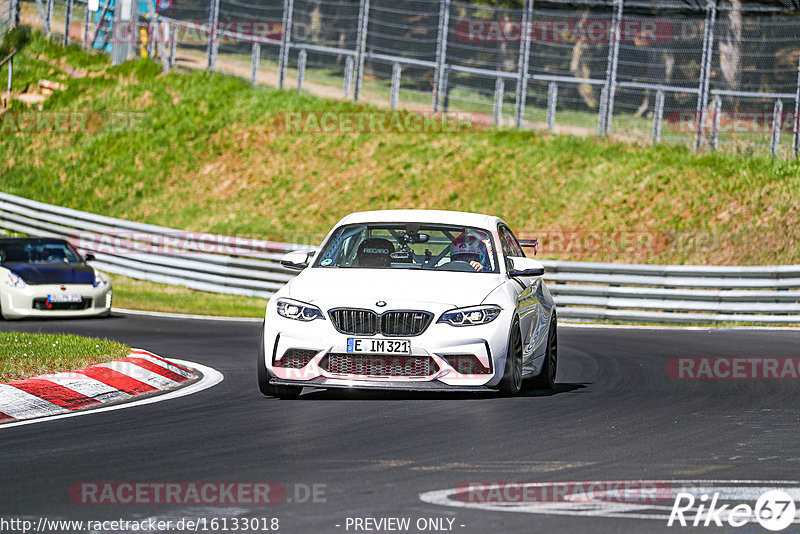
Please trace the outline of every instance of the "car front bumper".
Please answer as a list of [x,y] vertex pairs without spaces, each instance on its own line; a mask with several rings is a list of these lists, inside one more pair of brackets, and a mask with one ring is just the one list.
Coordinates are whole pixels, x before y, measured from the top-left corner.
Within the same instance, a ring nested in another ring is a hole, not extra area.
[[[0,306],[3,316],[8,319],[14,319],[40,317],[85,317],[110,314],[113,292],[110,284],[96,287],[90,284],[45,284],[43,285],[28,285],[23,288],[3,287],[0,293]],[[37,299],[47,299],[48,295],[58,294],[80,294],[83,300],[80,309],[61,309],[58,304],[53,304],[50,309],[43,304],[39,310],[34,304]]]
[[[472,391],[496,387],[503,375],[511,314],[502,314],[490,324],[464,327],[456,327],[434,321],[421,335],[408,337],[364,336],[342,334],[336,330],[329,319],[303,322],[281,317],[268,305],[264,334],[264,361],[274,384],[316,387],[422,390]],[[393,340],[409,339],[411,347],[411,355],[357,354],[347,352],[348,338]],[[425,373],[384,372],[378,374],[371,372],[370,361],[384,359],[387,367],[397,367],[396,361],[426,362]],[[369,362],[354,372],[334,372],[328,359],[333,357],[345,360],[349,357]],[[306,351],[305,360],[297,367],[288,367],[281,363],[289,351]],[[464,368],[454,363],[456,355],[473,357],[477,365],[471,369],[482,368],[480,373],[464,372]]]

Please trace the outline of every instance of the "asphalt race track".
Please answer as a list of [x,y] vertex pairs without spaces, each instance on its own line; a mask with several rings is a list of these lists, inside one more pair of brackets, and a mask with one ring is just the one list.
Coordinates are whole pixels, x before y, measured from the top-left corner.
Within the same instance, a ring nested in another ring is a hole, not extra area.
[[[520,397],[335,392],[312,391],[291,402],[262,397],[256,385],[255,362],[259,324],[115,315],[108,319],[0,323],[0,331],[64,332],[112,338],[168,357],[201,363],[223,372],[224,382],[196,394],[143,406],[0,430],[0,517],[98,520],[160,518],[278,517],[281,533],[347,532],[347,517],[453,518],[453,531],[466,533],[513,532],[637,533],[697,530],[744,533],[767,532],[756,523],[743,527],[669,528],[664,520],[493,511],[428,504],[419,494],[456,487],[467,481],[712,480],[800,481],[800,380],[674,380],[665,372],[668,359],[679,356],[800,357],[800,331],[559,328],[559,382],[553,394],[533,390]],[[68,494],[71,485],[86,481],[147,482],[223,481],[280,482],[287,487],[291,501],[299,488],[324,485],[317,502],[293,502],[256,506],[91,505],[74,503]],[[797,523],[783,532],[797,532]]]

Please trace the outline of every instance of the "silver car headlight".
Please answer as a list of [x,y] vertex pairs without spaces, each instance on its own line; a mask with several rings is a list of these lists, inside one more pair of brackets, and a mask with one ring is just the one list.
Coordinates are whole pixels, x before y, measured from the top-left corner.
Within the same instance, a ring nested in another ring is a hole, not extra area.
[[6,284],[11,287],[19,289],[23,289],[28,286],[25,281],[18,275],[14,273],[10,272],[6,281]]
[[322,312],[319,308],[313,305],[299,301],[281,298],[277,302],[277,310],[279,315],[286,318],[308,322],[317,319],[325,320]]
[[440,323],[446,323],[455,326],[468,326],[486,324],[491,322],[499,315],[502,310],[499,306],[493,305],[482,305],[469,307],[453,309],[443,313],[437,322]]
[[105,287],[108,285],[109,281],[100,274],[99,272],[95,271],[95,276],[93,284],[94,287]]

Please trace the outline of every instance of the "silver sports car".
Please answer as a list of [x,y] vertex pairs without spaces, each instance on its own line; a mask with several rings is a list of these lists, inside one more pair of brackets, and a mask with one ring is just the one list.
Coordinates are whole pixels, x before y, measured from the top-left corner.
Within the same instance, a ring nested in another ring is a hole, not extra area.
[[110,315],[112,295],[111,280],[87,263],[93,259],[91,253],[84,258],[66,240],[45,238],[0,238],[0,313],[4,319],[16,319],[30,317],[56,317]]

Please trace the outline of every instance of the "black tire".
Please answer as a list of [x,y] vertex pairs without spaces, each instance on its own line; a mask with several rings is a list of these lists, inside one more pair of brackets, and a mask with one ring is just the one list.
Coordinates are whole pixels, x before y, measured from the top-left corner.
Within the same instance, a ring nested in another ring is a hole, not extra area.
[[520,327],[517,319],[513,324],[509,338],[509,342],[504,374],[499,384],[499,390],[503,396],[518,396],[522,389],[522,376],[523,372],[522,365],[522,343]]
[[282,399],[297,399],[302,391],[302,387],[279,385],[273,385],[269,383],[270,377],[266,367],[264,347],[263,326],[259,346],[257,362],[257,370],[259,389],[264,396],[275,397]]
[[531,383],[531,387],[535,389],[551,390],[554,386],[557,372],[558,357],[557,336],[557,320],[554,313],[549,326],[547,345],[542,369],[537,377],[532,379]]

